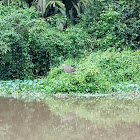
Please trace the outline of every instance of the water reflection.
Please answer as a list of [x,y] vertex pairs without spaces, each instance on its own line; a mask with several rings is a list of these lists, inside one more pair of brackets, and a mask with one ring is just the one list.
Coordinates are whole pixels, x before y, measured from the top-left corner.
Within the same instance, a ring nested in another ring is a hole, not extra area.
[[133,100],[129,100],[123,99],[122,100],[115,98],[91,98],[87,99],[83,98],[73,98],[61,99],[50,97],[47,101],[43,102],[29,102],[29,103],[9,98],[4,98],[0,97],[0,140],[114,140],[118,139],[123,140],[139,140],[140,134],[140,110],[139,112],[140,104],[140,99]]
[[61,120],[62,123],[68,121],[72,120],[76,118],[76,113],[74,112],[70,112],[66,114]]

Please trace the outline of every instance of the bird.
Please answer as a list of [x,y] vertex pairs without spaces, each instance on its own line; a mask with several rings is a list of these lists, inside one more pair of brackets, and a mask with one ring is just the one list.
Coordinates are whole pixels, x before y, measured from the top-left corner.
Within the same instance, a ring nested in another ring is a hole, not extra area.
[[61,67],[63,67],[64,71],[71,74],[75,74],[76,73],[76,69],[73,67],[68,66],[64,64],[61,64]]

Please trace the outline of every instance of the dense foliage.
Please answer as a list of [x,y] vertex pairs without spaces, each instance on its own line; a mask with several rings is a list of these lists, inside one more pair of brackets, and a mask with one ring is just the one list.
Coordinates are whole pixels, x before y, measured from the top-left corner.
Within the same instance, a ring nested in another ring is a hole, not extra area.
[[[16,4],[12,4],[9,6],[4,6],[0,3],[0,79],[25,79],[34,78],[40,76],[47,76],[42,83],[43,87],[47,93],[54,93],[65,92],[74,93],[78,92],[83,93],[87,92],[91,93],[96,92],[108,92],[117,91],[118,84],[140,84],[139,78],[140,74],[139,70],[140,66],[140,24],[140,3],[136,0],[91,0],[88,4],[84,5],[89,8],[82,9],[76,5],[75,6],[79,18],[76,25],[72,25],[68,17],[57,14],[46,19],[41,18],[41,13],[35,11],[34,8],[19,8]],[[74,65],[77,69],[77,73],[73,76],[63,72],[58,66],[63,63],[70,65]]]
[[[70,74],[63,71],[59,68],[54,68],[46,79],[45,78],[43,84],[46,91],[48,93],[77,93],[75,92],[82,93],[93,93],[97,92],[100,93],[109,92],[113,92],[118,91],[119,87],[119,83],[121,85],[125,83],[126,85],[129,84],[140,84],[140,79],[139,81],[140,73],[140,51],[133,52],[131,51],[125,51],[119,52],[107,50],[108,51],[102,52],[100,51],[92,54],[86,58],[81,59],[77,64],[73,61],[70,62],[74,64],[77,70],[77,71],[75,75]],[[69,64],[70,61],[67,61],[64,63]]]
[[139,0],[102,0],[104,1],[96,0],[92,0],[92,4],[89,5],[88,8],[82,16],[81,14],[82,20],[80,23],[83,27],[87,29],[87,32],[91,35],[92,39],[91,41],[93,44],[93,49],[97,48],[106,50],[104,49],[111,47],[122,48],[122,49],[127,47],[128,48],[136,49],[140,48],[140,4]]
[[85,31],[84,33],[82,28],[72,27],[63,32],[52,26],[48,24],[42,19],[38,18],[38,13],[31,9],[23,9],[12,7],[5,7],[1,5],[0,8],[0,36],[0,78],[17,78],[21,79],[36,76],[46,75],[49,70],[49,67],[55,64],[59,64],[62,59],[73,57],[80,57],[88,47],[87,40],[88,36]]

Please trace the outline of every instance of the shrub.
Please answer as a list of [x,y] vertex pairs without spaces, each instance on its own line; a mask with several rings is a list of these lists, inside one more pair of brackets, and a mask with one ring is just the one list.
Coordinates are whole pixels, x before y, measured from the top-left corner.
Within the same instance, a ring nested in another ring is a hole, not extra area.
[[[43,81],[44,88],[46,89],[46,93],[51,93],[49,94],[56,93],[97,93],[95,92],[101,93],[117,91],[117,88],[116,88],[118,84],[126,83],[131,84],[140,84],[139,78],[140,76],[140,51],[133,52],[131,51],[121,51],[123,52],[113,51],[108,50],[103,53],[100,51],[96,52],[98,53],[93,53],[85,59],[86,58],[84,58],[78,62],[75,66],[77,70],[77,74],[73,75],[66,73],[59,68],[54,68],[50,71],[49,76],[45,79]],[[65,64],[68,64],[67,60]]]
[[73,58],[79,57],[84,54],[84,50],[88,50],[88,44],[87,39],[89,36],[81,29],[76,27],[68,28],[66,31],[62,32],[53,28],[51,28],[45,25],[46,26],[41,25],[41,23],[38,24],[40,25],[35,25],[35,27],[30,29],[29,43],[32,48],[33,46],[33,49],[39,47],[40,50],[39,51],[44,48],[49,56],[49,59],[50,65],[55,65],[53,64],[59,63],[60,60],[58,59],[64,59],[72,57]]
[[60,60],[72,57],[74,58],[79,57],[83,55],[84,51],[88,49],[88,43],[87,38],[90,38],[82,28],[74,27],[69,28],[63,32],[59,30],[55,27],[51,27],[44,19],[38,18],[39,14],[32,9],[23,9],[12,6],[5,7],[1,5],[0,6],[0,62],[0,79],[8,78],[13,79],[17,78],[22,79],[36,76],[40,76],[47,75],[50,66],[55,65],[59,65]]
[[100,49],[105,50],[110,47],[122,48],[123,49],[127,47],[128,48],[136,49],[140,48],[140,34],[139,36],[140,28],[140,15],[139,13],[140,9],[140,5],[138,1],[136,0],[132,1],[128,0],[118,0],[116,1],[112,0],[106,1],[92,0],[92,4],[90,4],[88,10],[82,15],[82,19],[80,23],[81,26],[87,29],[87,32],[91,35],[92,39],[91,42],[93,46],[93,49],[97,48]]
[[38,13],[31,9],[27,9],[25,10],[12,6],[7,6],[7,7],[0,5],[0,51],[0,78],[3,79],[11,78],[11,79],[15,78],[19,78],[21,79],[29,77],[27,76],[32,76],[32,63],[29,55],[28,54],[29,50],[28,45],[28,40],[29,24],[31,20],[32,19],[36,19],[34,18],[38,17]]

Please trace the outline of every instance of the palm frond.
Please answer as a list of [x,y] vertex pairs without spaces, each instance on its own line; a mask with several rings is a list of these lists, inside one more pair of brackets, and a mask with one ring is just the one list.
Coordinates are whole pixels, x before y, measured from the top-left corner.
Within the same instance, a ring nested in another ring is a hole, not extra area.
[[46,8],[51,7],[51,6],[54,7],[57,5],[57,6],[62,8],[63,10],[65,7],[65,5],[60,1],[52,0],[54,1],[50,1],[46,4]]

